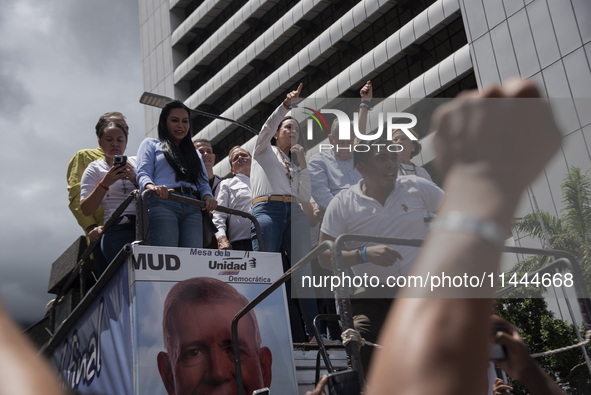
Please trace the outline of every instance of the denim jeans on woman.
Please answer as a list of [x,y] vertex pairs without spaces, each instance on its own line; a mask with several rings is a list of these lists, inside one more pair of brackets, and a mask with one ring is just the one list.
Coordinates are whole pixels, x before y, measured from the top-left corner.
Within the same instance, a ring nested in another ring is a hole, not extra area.
[[[101,241],[101,249],[108,265],[116,256],[126,243],[132,243],[135,239],[135,216],[122,216],[110,227],[104,231]],[[97,270],[99,277],[106,268],[107,267],[101,267],[97,264]]]
[[[299,205],[295,204],[273,201],[259,202],[253,206],[251,212],[256,218],[260,225],[265,252],[279,252],[284,251],[290,261],[291,265],[295,264],[311,250],[311,243],[309,227],[306,217]],[[305,329],[309,337],[313,336],[313,319],[318,313],[314,289],[302,289],[301,284],[301,276],[312,276],[310,263],[293,275],[291,280],[293,285],[301,285],[294,287],[287,287],[288,301],[292,301],[292,295],[297,298],[297,303],[305,324]],[[253,225],[251,234],[253,242],[253,251],[260,251],[258,240]],[[291,330],[294,342],[306,341],[298,333]],[[290,302],[290,316],[293,316],[294,304]]]
[[[203,244],[202,227],[202,217],[201,208],[197,206],[178,202],[170,199],[163,200],[155,196],[149,196],[148,201],[149,239],[150,245],[159,246],[202,248]],[[194,197],[184,193],[183,197]]]

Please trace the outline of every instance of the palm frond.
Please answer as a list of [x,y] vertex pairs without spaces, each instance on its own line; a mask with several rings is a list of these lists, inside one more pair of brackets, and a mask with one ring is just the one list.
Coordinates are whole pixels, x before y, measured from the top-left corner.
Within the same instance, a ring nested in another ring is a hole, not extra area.
[[515,218],[513,222],[513,227],[516,231],[530,235],[540,240],[544,241],[547,238],[544,232],[544,228],[549,235],[551,235],[563,233],[563,228],[562,221],[558,218],[545,211],[540,211],[540,215],[544,224],[543,228],[536,213],[530,213],[523,217]]
[[563,218],[567,227],[571,230],[578,233],[580,239],[584,242],[590,239],[591,233],[591,179],[577,167],[571,167],[566,177],[561,186],[563,198],[562,200],[565,206],[563,210]]

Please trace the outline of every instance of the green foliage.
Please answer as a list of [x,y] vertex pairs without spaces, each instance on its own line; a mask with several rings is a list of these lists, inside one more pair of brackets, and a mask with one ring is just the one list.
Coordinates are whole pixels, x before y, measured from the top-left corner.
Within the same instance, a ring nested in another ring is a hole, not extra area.
[[[497,314],[511,322],[517,327],[530,352],[535,353],[547,351],[578,343],[574,326],[566,321],[555,318],[554,314],[549,310],[546,301],[540,298],[527,299],[500,299],[496,309]],[[536,359],[545,371],[569,394],[591,394],[591,378],[580,348]],[[511,379],[511,383],[515,389],[514,394],[528,394],[527,390],[518,382]],[[586,348],[591,351],[590,347]]]
[[582,174],[580,169],[572,167],[562,185],[563,197],[563,202],[567,208],[564,215],[564,219],[567,224],[569,229],[578,235],[583,243],[588,243],[591,235],[591,181],[586,174]]
[[[544,211],[530,214],[514,220],[513,228],[520,233],[539,239],[548,248],[567,251],[576,257],[580,264],[587,287],[591,286],[591,179],[578,168],[571,167],[561,186],[564,207],[559,218]],[[499,301],[498,314],[516,325],[531,353],[535,353],[554,349],[577,343],[576,330],[573,325],[554,317],[538,290],[521,288],[512,292],[511,296],[522,299],[503,299]],[[591,378],[580,348],[570,351],[539,358],[538,362],[550,376],[554,378],[568,394],[591,394]],[[551,262],[553,257],[531,256],[519,262],[512,270],[520,278],[523,273],[531,273]],[[516,394],[527,394],[525,388],[513,381]],[[544,226],[539,221],[540,216]]]
[[[584,278],[588,288],[591,288],[591,180],[587,174],[581,172],[579,168],[571,167],[561,186],[562,192],[562,200],[564,207],[560,218],[553,216],[544,210],[539,213],[531,213],[523,217],[514,219],[513,228],[520,233],[524,233],[547,243],[546,247],[567,251],[574,255],[580,263]],[[513,272],[522,273],[529,273],[542,267],[550,262],[546,257],[532,257],[522,261],[514,267]],[[544,226],[538,221],[540,216]],[[547,235],[550,240],[545,240]]]

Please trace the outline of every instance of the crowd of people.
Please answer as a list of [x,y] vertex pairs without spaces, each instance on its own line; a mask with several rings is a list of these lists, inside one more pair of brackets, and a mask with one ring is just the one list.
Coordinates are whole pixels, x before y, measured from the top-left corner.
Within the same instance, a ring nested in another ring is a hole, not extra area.
[[[284,270],[289,269],[317,244],[320,225],[328,204],[337,193],[359,183],[361,175],[353,161],[352,140],[340,141],[338,134],[338,123],[334,121],[329,140],[344,150],[322,151],[312,157],[308,167],[306,152],[306,142],[298,122],[288,114],[293,104],[298,103],[303,84],[289,93],[263,125],[252,154],[240,146],[232,148],[229,153],[232,177],[224,180],[214,173],[215,156],[211,142],[202,139],[192,142],[190,110],[181,102],[172,101],[162,109],[157,129],[158,138],[147,138],[141,143],[136,156],[126,157],[124,165],[115,160],[125,153],[129,129],[122,114],[117,112],[103,114],[96,126],[99,147],[94,150],[82,150],[73,157],[68,170],[70,206],[91,242],[99,242],[94,251],[96,273],[100,276],[122,247],[135,240],[135,208],[130,204],[110,228],[104,230],[104,225],[133,189],[155,191],[148,199],[149,236],[147,241],[150,245],[248,250],[261,251],[254,228],[248,219],[214,210],[220,201],[222,206],[251,213],[259,223],[266,251],[280,253]],[[313,319],[320,312],[335,312],[334,300],[320,300],[320,310],[314,289],[292,289],[289,283],[287,294],[294,342],[314,341]],[[372,97],[372,87],[370,81],[361,89],[360,122],[366,123],[368,107]],[[168,199],[171,194],[204,200],[205,206],[201,211],[197,206]],[[297,273],[297,279],[313,273],[309,266]],[[338,337],[338,330],[333,327],[332,338]]]
[[[409,269],[406,255],[387,246],[373,245],[358,246],[345,253],[345,263],[352,268],[372,262],[377,269],[387,268],[419,274],[444,270],[451,275],[478,274],[499,270],[502,242],[500,235],[507,231],[523,191],[538,175],[560,146],[561,136],[546,102],[529,102],[527,106],[518,105],[519,99],[540,97],[533,83],[514,81],[505,85],[465,94],[469,100],[456,100],[440,108],[434,117],[437,160],[445,175],[445,200],[441,204],[441,192],[421,178],[398,178],[399,160],[396,156],[372,151],[353,159],[362,179],[328,202],[328,207],[318,204],[326,213],[321,226],[321,239],[334,235],[333,217],[354,199],[367,202],[360,209],[371,207],[386,211],[390,199],[402,190],[408,200],[416,200],[415,214],[439,206],[436,222],[414,264]],[[423,290],[403,289],[390,307],[378,340],[382,347],[373,357],[364,394],[459,394],[486,394],[490,340],[506,348],[505,359],[494,361],[513,378],[522,382],[532,394],[564,394],[562,390],[531,358],[517,328],[498,317],[491,317],[493,290],[485,290],[476,298],[432,298]],[[201,244],[203,240],[188,239],[180,234],[188,217],[199,230],[202,222],[195,219],[195,212],[181,205],[159,205],[172,193],[199,196],[206,201],[205,209],[214,210],[216,206],[202,161],[190,140],[188,109],[176,101],[164,109],[159,128],[159,138],[145,140],[137,160],[124,163],[117,159],[125,152],[129,129],[121,113],[108,113],[102,116],[96,126],[99,148],[77,152],[68,169],[68,187],[72,211],[91,240],[105,239],[94,255],[113,252],[112,245],[124,234],[125,227],[116,227],[112,236],[102,227],[116,199],[131,188],[154,189],[156,194],[149,207],[156,209],[155,220],[168,224],[167,232],[177,234],[167,242],[174,245]],[[55,375],[17,328],[0,305],[0,394],[65,394]],[[297,142],[297,126],[289,121],[290,128],[281,119],[292,101],[299,96],[301,87],[289,94],[267,123],[267,136],[276,126],[280,148],[269,149],[267,137],[253,157],[239,146],[230,153],[233,175],[240,176],[236,182],[221,182],[220,193],[225,189],[228,200],[244,205],[244,193],[250,184],[263,189],[265,181],[249,180],[248,162],[264,160],[261,155],[273,155],[277,162],[275,170],[262,166],[258,171],[270,170],[294,183],[289,168],[299,170],[299,178],[305,180],[311,172],[296,151],[285,147],[286,135]],[[178,352],[177,339],[184,334],[173,329],[165,332],[167,352],[158,354],[158,367],[168,393],[180,393],[183,386],[193,387],[202,381],[203,371],[196,369],[186,382],[170,358]],[[252,314],[244,323],[255,341],[248,343],[247,357],[253,360],[247,367],[254,381],[245,383],[249,391],[270,384],[272,356],[261,344],[256,317]],[[191,310],[204,309],[211,287],[224,288],[224,284],[194,284],[187,282],[176,287],[166,299],[166,318]],[[210,322],[209,332],[223,333],[231,316],[247,302],[231,288],[226,288],[224,303],[230,306],[221,329],[218,322]],[[219,248],[234,248],[247,234],[233,235],[231,229],[218,235]],[[265,201],[282,203],[284,212],[301,216],[296,205],[306,194],[305,190],[289,199]],[[494,394],[511,393],[512,387],[501,380],[494,380]],[[320,395],[331,378],[323,377],[311,395]],[[348,221],[338,226],[359,227],[359,215],[349,215]],[[202,295],[192,300],[184,294],[194,285]],[[534,140],[538,143],[525,162],[522,154]],[[226,374],[220,382],[228,383],[233,380],[230,368]],[[117,225],[126,225],[131,214],[124,214]],[[289,248],[283,235],[278,249]],[[391,227],[403,220],[394,213]],[[274,208],[260,213],[273,216],[278,209]],[[224,352],[214,344],[211,353]],[[300,164],[294,164],[290,154],[297,156]],[[491,328],[504,327],[491,336]],[[426,198],[421,206],[418,202],[419,195]],[[504,99],[493,103],[488,98]],[[413,231],[423,231],[417,224]]]
[[[354,276],[369,275],[384,279],[391,275],[407,275],[425,267],[460,268],[469,257],[484,254],[491,269],[498,264],[499,247],[475,231],[467,236],[449,227],[448,217],[460,211],[465,214],[464,222],[488,221],[505,230],[523,187],[533,179],[551,152],[538,152],[539,160],[529,164],[522,177],[513,177],[510,183],[499,182],[497,171],[486,167],[500,166],[498,157],[489,154],[498,139],[480,119],[473,120],[482,130],[467,130],[461,120],[477,117],[459,104],[439,111],[433,118],[443,126],[437,133],[440,163],[448,175],[445,182],[446,198],[442,189],[432,182],[429,172],[411,161],[422,149],[415,130],[393,130],[393,141],[376,139],[368,150],[354,150],[354,138],[341,140],[338,121],[332,123],[328,139],[332,148],[306,158],[306,143],[298,122],[288,114],[299,100],[304,85],[300,84],[277,107],[262,126],[252,153],[236,145],[228,154],[232,177],[223,179],[213,173],[215,158],[211,142],[203,140],[192,141],[190,110],[180,101],[169,102],[162,110],[158,125],[158,137],[143,140],[135,157],[128,157],[123,165],[115,159],[125,154],[129,128],[122,113],[105,113],[95,125],[99,148],[79,151],[68,166],[69,206],[91,242],[102,240],[93,253],[99,276],[124,244],[135,240],[135,207],[129,207],[111,228],[103,229],[104,223],[134,188],[155,191],[148,201],[149,245],[260,251],[255,231],[249,220],[214,210],[218,205],[249,212],[259,221],[265,251],[280,253],[285,271],[307,254],[319,241],[334,240],[344,233],[425,240],[428,233],[428,217],[438,212],[437,227],[451,232],[436,232],[424,249],[365,242],[350,242],[342,255],[346,270]],[[462,393],[461,385],[476,389],[481,383],[477,374],[467,381],[458,374],[476,369],[463,354],[466,342],[473,342],[472,352],[482,354],[482,334],[491,309],[486,299],[463,301],[456,300],[400,299],[406,293],[393,290],[385,297],[377,288],[356,287],[350,291],[355,328],[368,342],[382,342],[386,350],[372,356],[372,347],[361,348],[362,366],[368,375],[370,393],[387,393],[394,386],[410,389],[400,393]],[[294,342],[315,341],[312,321],[320,313],[335,313],[334,300],[317,300],[313,288],[288,289],[288,304]],[[480,97],[537,97],[533,86],[522,82],[506,88],[483,92]],[[364,133],[374,91],[370,80],[360,89],[359,130]],[[457,354],[457,365],[428,378],[435,364],[444,364],[450,353]],[[204,200],[203,208],[169,199],[171,194]],[[483,202],[491,202],[491,195],[482,196],[484,186],[498,194],[489,209]],[[320,267],[332,269],[328,252],[319,258]],[[440,315],[453,310],[458,320],[448,324]],[[413,335],[432,339],[426,343],[404,342]],[[295,280],[313,273],[310,264],[298,272]],[[443,325],[451,329],[435,336],[436,325]],[[393,143],[400,148],[395,152],[381,148]],[[161,373],[167,369],[166,358],[161,357]],[[413,356],[402,364],[397,355]],[[497,340],[510,346],[510,341],[502,336]],[[492,140],[488,146],[479,138],[483,136]],[[336,338],[335,330],[322,334]],[[481,323],[473,324],[473,317],[481,317]],[[480,157],[480,167],[472,165]],[[466,274],[475,270],[465,267]]]

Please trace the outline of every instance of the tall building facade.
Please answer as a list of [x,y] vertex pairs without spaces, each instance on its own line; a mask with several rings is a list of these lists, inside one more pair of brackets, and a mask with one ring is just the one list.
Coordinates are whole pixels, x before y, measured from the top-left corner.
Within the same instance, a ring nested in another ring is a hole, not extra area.
[[[139,0],[145,90],[182,100],[190,107],[232,118],[259,129],[268,115],[300,81],[304,84],[304,96],[321,96],[331,98],[357,98],[366,80],[373,80],[374,97],[408,100],[409,105],[427,98],[449,98],[466,89],[477,89],[518,76],[534,79],[549,98],[560,98],[558,115],[564,134],[562,150],[524,197],[518,215],[532,212],[536,206],[560,216],[561,204],[560,184],[570,165],[591,170],[591,2],[585,0],[293,0]],[[232,146],[241,145],[252,151],[255,137],[247,130],[226,122],[197,117],[194,121],[195,138],[211,139],[218,159],[214,172],[222,176],[230,173],[226,154]],[[423,150],[418,162],[430,169],[433,153],[431,138],[421,131]],[[147,136],[155,136],[159,109],[146,107]],[[540,246],[523,235],[514,234],[516,245]]]

